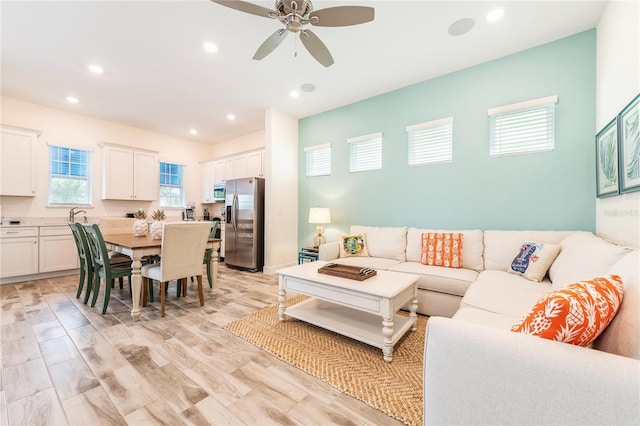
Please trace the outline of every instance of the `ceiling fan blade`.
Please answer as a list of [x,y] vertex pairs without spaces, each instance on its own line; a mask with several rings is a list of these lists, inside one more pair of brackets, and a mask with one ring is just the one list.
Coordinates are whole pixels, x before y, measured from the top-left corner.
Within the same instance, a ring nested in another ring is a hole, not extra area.
[[264,58],[268,55],[280,45],[284,39],[288,35],[288,31],[285,29],[281,29],[276,31],[269,37],[265,40],[257,50],[253,57],[254,60],[260,60]]
[[266,17],[270,18],[277,14],[275,11],[247,2],[239,0],[210,0],[213,2],[233,9],[248,13],[259,16]]
[[374,8],[363,6],[337,6],[314,11],[310,14],[311,24],[316,26],[333,27],[356,25],[372,21],[375,15]]
[[300,38],[304,46],[315,59],[324,66],[327,67],[331,66],[334,62],[332,56],[327,48],[321,40],[310,30],[305,30],[300,33]]

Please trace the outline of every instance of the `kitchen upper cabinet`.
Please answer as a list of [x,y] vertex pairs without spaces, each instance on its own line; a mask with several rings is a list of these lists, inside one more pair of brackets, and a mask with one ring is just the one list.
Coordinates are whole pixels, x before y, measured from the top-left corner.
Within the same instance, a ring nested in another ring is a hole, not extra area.
[[224,183],[225,181],[225,176],[226,162],[222,161],[217,161],[213,163],[214,167],[214,182],[212,183]]
[[227,180],[234,179],[234,159],[232,158],[228,158],[222,161],[224,161],[224,181],[226,182]]
[[201,198],[201,203],[213,203],[213,184],[216,183],[215,178],[216,162],[209,162],[201,164],[201,187],[202,191]]
[[51,272],[65,270],[70,270],[79,268],[79,263],[76,245],[69,226],[53,226],[51,227],[40,227],[39,250],[39,273]]
[[247,154],[248,172],[247,177],[264,177],[264,150],[259,150]]
[[37,139],[41,132],[37,131],[8,126],[2,126],[0,140],[0,195],[35,197],[36,193],[36,175],[37,165],[36,161]]
[[102,199],[155,201],[158,196],[158,165],[157,152],[135,149],[126,146],[103,144],[103,162]]
[[233,166],[233,179],[244,178],[249,176],[248,171],[248,163],[247,154],[234,157]]

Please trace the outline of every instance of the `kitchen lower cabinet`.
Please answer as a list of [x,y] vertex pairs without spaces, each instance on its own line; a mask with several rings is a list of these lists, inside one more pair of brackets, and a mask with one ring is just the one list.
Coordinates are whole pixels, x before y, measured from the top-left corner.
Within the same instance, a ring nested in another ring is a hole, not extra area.
[[39,250],[39,265],[38,272],[41,273],[58,271],[75,269],[79,268],[79,261],[75,241],[69,227],[67,226],[54,227],[40,227]]
[[0,233],[0,278],[37,274],[39,265],[38,264],[39,253],[38,248],[38,227],[26,227],[20,228],[1,229]]

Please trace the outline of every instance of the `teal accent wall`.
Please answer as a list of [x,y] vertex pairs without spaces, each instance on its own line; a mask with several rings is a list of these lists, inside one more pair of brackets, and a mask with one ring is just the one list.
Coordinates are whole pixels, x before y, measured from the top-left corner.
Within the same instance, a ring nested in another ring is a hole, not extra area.
[[[325,225],[327,241],[334,241],[353,224],[376,226],[411,226],[441,229],[502,229],[595,230],[595,147],[596,30],[594,29],[576,35],[319,114],[301,119],[299,123],[299,237],[301,246],[310,245],[316,226],[308,223],[308,208],[317,206],[330,207],[333,223]],[[493,158],[489,156],[489,134],[487,109],[553,95],[559,96],[556,109],[555,149],[549,152]],[[453,120],[453,163],[412,166],[407,165],[407,126],[452,116]],[[383,165],[381,170],[349,173],[348,138],[376,132],[383,132]],[[330,176],[305,177],[305,147],[324,143],[332,144],[332,172]]]

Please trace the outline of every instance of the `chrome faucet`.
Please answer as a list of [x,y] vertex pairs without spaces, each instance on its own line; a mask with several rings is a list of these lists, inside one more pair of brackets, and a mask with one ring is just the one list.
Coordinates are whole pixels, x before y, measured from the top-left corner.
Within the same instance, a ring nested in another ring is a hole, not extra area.
[[[74,207],[70,209],[69,214],[69,222],[73,223],[74,221],[75,223],[75,215],[76,215],[80,213],[84,213],[86,214],[87,212],[83,210],[81,210],[75,211],[80,207]],[[86,216],[85,218],[85,223],[86,221]]]

